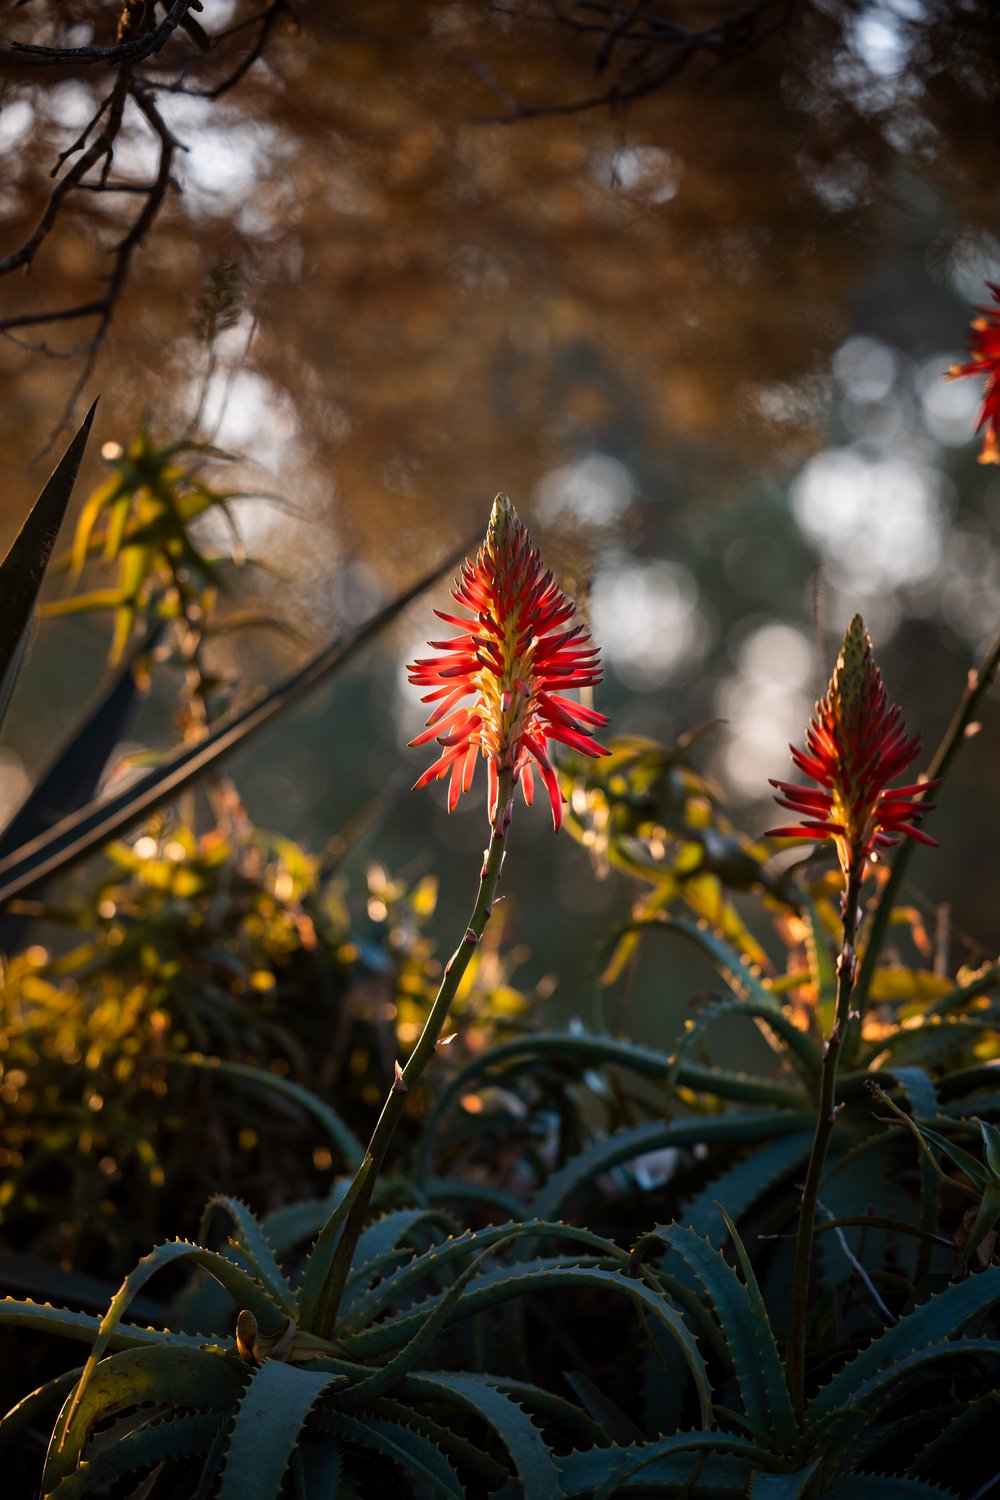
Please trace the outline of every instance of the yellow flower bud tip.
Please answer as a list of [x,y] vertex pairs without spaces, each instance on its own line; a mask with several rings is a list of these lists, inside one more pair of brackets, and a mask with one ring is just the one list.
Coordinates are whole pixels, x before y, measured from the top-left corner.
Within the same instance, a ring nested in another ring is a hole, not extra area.
[[874,664],[872,643],[861,615],[855,613],[845,633],[830,687],[830,703],[838,720],[849,734],[856,727],[872,674],[878,672]]
[[514,530],[520,528],[520,522],[515,509],[506,493],[500,492],[495,496],[487,529],[486,546],[494,557],[504,548]]

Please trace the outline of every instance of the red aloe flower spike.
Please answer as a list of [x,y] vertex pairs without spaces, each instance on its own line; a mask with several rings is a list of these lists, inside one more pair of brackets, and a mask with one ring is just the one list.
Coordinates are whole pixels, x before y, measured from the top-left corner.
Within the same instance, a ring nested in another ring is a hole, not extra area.
[[[995,464],[1000,463],[1000,306],[977,309],[979,314],[972,323],[969,342],[971,358],[966,364],[954,364],[946,374],[949,379],[967,376],[987,376],[976,431],[985,429],[983,446],[979,462]],[[1000,304],[1000,285],[986,282],[996,304]]]
[[774,800],[803,818],[798,825],[770,830],[770,836],[833,839],[845,876],[862,878],[875,847],[895,844],[902,833],[929,845],[936,842],[912,825],[932,808],[922,797],[938,783],[929,781],[891,789],[886,785],[918,756],[920,739],[907,737],[899,708],[890,704],[863,620],[856,614],[848,628],[826,696],[818,703],[806,731],[807,754],[790,746],[794,764],[819,785],[811,788],[776,780],[770,782],[782,794]]
[[409,668],[411,683],[429,689],[421,701],[435,704],[424,732],[410,742],[415,746],[435,739],[443,752],[415,783],[417,788],[449,776],[449,811],[470,787],[479,754],[487,759],[490,822],[497,822],[498,772],[508,766],[528,805],[533,799],[535,769],[548,791],[555,829],[561,827],[563,798],[548,753],[548,742],[557,740],[592,758],[608,753],[594,738],[592,730],[608,722],[604,715],[560,695],[567,689],[593,685],[601,681],[597,651],[582,625],[569,625],[575,608],[541,564],[540,556],[507,496],[499,493],[494,502],[485,542],[475,558],[465,562],[451,594],[470,619],[435,611],[436,616],[461,632],[455,638],[429,643],[440,655],[416,660]]

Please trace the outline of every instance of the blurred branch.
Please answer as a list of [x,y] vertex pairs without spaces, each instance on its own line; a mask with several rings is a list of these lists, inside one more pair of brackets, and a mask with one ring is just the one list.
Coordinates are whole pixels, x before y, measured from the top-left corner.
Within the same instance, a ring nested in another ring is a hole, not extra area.
[[[103,63],[115,69],[114,82],[77,138],[60,153],[50,175],[56,180],[37,226],[20,245],[0,260],[0,277],[30,266],[55,227],[71,195],[77,192],[135,196],[143,200],[140,209],[111,249],[112,267],[99,278],[106,284],[103,294],[72,306],[19,313],[0,318],[0,332],[21,346],[54,357],[84,359],[53,441],[71,418],[74,407],[93,370],[128,277],[132,257],[149,234],[173,185],[172,168],[176,152],[187,149],[171,131],[155,100],[159,93],[183,93],[214,100],[239,83],[261,55],[274,25],[281,13],[295,19],[288,0],[274,0],[210,38],[189,13],[202,10],[202,0],[173,0],[160,24],[154,24],[154,7],[150,0],[122,0],[114,47],[62,47],[15,41],[0,51],[0,63],[22,62],[49,69],[55,84],[76,73],[80,66]],[[110,178],[116,147],[125,127],[125,108],[130,99],[156,142],[156,163],[152,175],[144,182],[117,181]],[[14,337],[14,330],[80,321],[94,320],[89,337],[66,351]],[[178,27],[186,29],[194,45],[192,55],[172,80],[152,75],[151,70],[164,46]],[[236,36],[248,42],[234,66],[231,56],[219,78],[219,47]],[[211,70],[203,86],[186,82],[190,77]],[[41,79],[30,79],[33,87],[41,86]]]
[[546,0],[539,10],[523,10],[498,5],[494,8],[506,15],[541,20],[594,40],[593,72],[606,80],[598,91],[570,101],[529,104],[513,97],[484,69],[483,78],[503,99],[509,111],[494,118],[501,123],[544,116],[577,113],[600,107],[625,104],[657,90],[679,75],[698,54],[705,53],[724,65],[756,49],[789,21],[796,0],[751,0],[736,7],[729,15],[701,28],[684,25],[676,19],[676,6],[661,0],[626,4],[618,0]]
[[169,6],[164,20],[148,31],[145,24],[154,9],[144,0],[123,0],[118,28],[118,41],[115,46],[102,48],[85,47],[61,48],[14,41],[12,51],[35,58],[40,63],[72,62],[76,64],[116,63],[135,64],[158,52],[171,34],[185,19],[190,10],[203,10],[202,0],[176,0]]

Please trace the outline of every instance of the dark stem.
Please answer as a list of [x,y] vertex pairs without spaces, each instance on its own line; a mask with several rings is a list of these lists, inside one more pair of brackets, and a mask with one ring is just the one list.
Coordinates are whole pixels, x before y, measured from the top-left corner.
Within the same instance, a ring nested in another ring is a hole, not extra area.
[[[982,699],[987,692],[1000,663],[1000,635],[998,635],[978,668],[969,673],[967,685],[950,724],[928,769],[928,780],[939,780],[945,776],[953,760],[967,737],[967,732]],[[905,840],[897,853],[874,914],[856,984],[856,1006],[863,1013],[869,990],[891,915],[897,901],[913,851],[913,841]]]
[[850,1007],[857,966],[855,951],[859,901],[864,868],[863,862],[860,871],[851,870],[843,900],[843,940],[839,962],[835,1021],[825,1044],[820,1086],[819,1113],[800,1207],[789,1314],[786,1372],[793,1407],[801,1423],[805,1402],[805,1342],[811,1268],[818,1199],[829,1145],[837,1115],[836,1094],[837,1071],[849,1027],[856,1014]]
[[311,1331],[324,1338],[332,1337],[340,1301],[353,1260],[357,1241],[364,1226],[374,1186],[398,1124],[404,1112],[409,1091],[418,1082],[435,1051],[457,990],[481,939],[492,911],[503,863],[513,789],[513,777],[510,768],[500,771],[497,809],[481,873],[477,897],[464,937],[446,966],[441,984],[418,1040],[404,1068],[396,1064],[396,1074],[357,1175],[365,1177],[347,1218]]

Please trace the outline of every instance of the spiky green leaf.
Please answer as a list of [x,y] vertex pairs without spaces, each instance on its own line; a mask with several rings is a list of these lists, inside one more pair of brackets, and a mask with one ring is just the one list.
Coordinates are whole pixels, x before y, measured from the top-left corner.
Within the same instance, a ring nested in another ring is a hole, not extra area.
[[770,1109],[691,1117],[670,1121],[653,1121],[623,1130],[598,1141],[566,1163],[547,1183],[536,1198],[535,1209],[539,1216],[550,1219],[557,1218],[565,1203],[603,1173],[648,1152],[669,1147],[736,1141],[746,1143],[804,1131],[813,1127],[813,1116],[805,1111]]
[[225,1411],[238,1399],[248,1372],[233,1353],[176,1346],[125,1350],[99,1361],[84,1386],[81,1381],[67,1397],[49,1445],[43,1477],[42,1492],[46,1496],[81,1464],[91,1429],[116,1415],[150,1403],[204,1411]]
[[335,1375],[302,1369],[271,1359],[255,1372],[244,1393],[234,1418],[216,1500],[278,1500],[286,1471],[310,1412],[323,1395],[342,1381]]
[[1000,1301],[1000,1267],[992,1267],[962,1282],[952,1284],[884,1331],[830,1380],[809,1403],[806,1420],[812,1425],[851,1405],[867,1382],[881,1369],[959,1332],[973,1318],[988,1311]]
[[10,549],[0,564],[0,597],[3,609],[3,627],[0,631],[0,722],[4,716],[24,650],[29,626],[58,531],[62,523],[87,443],[97,405],[95,401],[25,520]]

